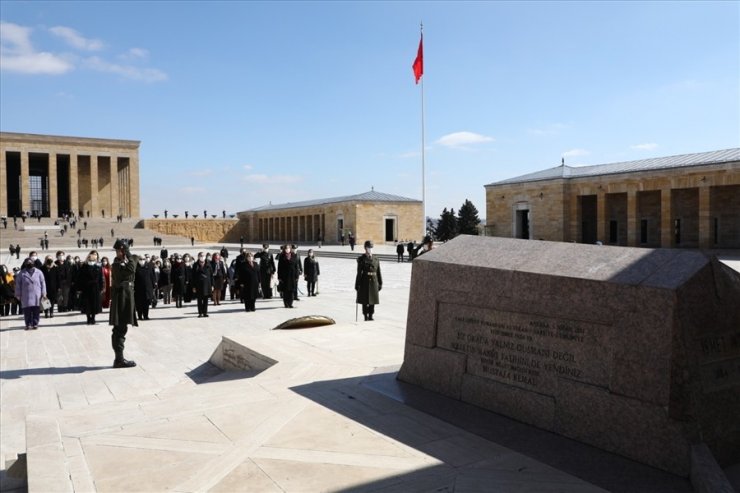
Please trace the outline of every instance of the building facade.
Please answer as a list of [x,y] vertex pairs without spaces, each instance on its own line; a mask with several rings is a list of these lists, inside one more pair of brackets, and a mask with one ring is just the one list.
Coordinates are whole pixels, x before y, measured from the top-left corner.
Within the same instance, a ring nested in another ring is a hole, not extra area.
[[275,205],[268,205],[238,213],[239,221],[238,230],[244,232],[244,242],[317,242],[321,237],[326,244],[340,244],[343,233],[346,242],[351,232],[360,245],[367,240],[379,243],[401,240],[418,239],[423,223],[422,202],[414,199],[372,191],[355,195]]
[[63,214],[72,212],[85,217],[107,217],[119,215],[126,217],[139,217],[140,211],[139,178],[139,141],[56,136],[2,132],[0,136],[0,190],[4,191],[0,204],[0,216],[19,216],[24,213],[55,218]]
[[518,238],[605,244],[626,246],[708,248],[740,248],[740,148],[717,151],[581,167],[560,166],[486,185],[486,235]]

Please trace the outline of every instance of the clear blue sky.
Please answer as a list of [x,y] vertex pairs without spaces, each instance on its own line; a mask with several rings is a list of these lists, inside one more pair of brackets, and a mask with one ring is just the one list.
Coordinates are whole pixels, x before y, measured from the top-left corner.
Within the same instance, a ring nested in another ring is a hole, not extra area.
[[352,194],[375,190],[421,199],[421,85],[415,85],[411,66],[418,46],[420,20],[424,25],[424,79],[427,216],[438,217],[443,207],[457,209],[468,197],[485,217],[485,184],[560,164],[561,156],[570,165],[595,164],[740,147],[740,3],[736,2],[217,2],[55,2],[3,0],[0,6],[2,53],[0,61],[0,127],[2,131],[141,140],[141,214],[190,211],[235,212],[263,205]]

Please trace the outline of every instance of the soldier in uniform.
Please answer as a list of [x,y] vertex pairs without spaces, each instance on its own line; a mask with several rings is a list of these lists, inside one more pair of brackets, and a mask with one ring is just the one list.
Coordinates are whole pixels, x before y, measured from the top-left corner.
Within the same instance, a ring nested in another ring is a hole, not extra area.
[[273,257],[269,250],[269,244],[262,244],[263,250],[255,255],[255,259],[260,260],[260,276],[262,293],[263,299],[270,299],[273,295],[271,284],[272,282],[272,278],[276,271],[275,262]]
[[382,288],[382,279],[380,266],[378,257],[372,255],[373,243],[369,240],[364,243],[365,253],[357,259],[357,273],[355,283],[355,289],[357,293],[356,302],[362,304],[362,309],[365,321],[372,321],[374,313],[374,305],[379,304],[379,292]]
[[134,284],[136,268],[138,261],[138,257],[131,254],[126,241],[118,239],[113,247],[116,252],[116,256],[111,267],[111,305],[109,317],[109,323],[113,326],[111,340],[115,356],[113,368],[125,368],[137,366],[135,362],[124,358],[124,345],[128,324],[137,326],[134,302]]

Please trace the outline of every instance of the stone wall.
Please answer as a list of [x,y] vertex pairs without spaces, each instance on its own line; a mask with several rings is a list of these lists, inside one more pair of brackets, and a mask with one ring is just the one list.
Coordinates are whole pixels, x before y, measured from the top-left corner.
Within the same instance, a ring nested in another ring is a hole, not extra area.
[[237,219],[146,219],[141,221],[141,226],[147,229],[169,235],[176,235],[189,239],[191,237],[200,242],[220,243],[225,242],[234,243],[239,241],[240,232],[240,228],[237,227],[238,223]]

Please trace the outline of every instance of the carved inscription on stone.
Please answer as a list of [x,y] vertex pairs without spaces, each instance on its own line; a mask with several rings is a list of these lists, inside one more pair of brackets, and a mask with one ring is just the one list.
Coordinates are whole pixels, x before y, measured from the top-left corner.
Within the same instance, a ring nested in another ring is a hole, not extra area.
[[558,319],[539,315],[509,312],[440,302],[438,316],[437,346],[468,354],[466,372],[553,396],[558,377],[604,386],[608,385],[608,371],[610,356],[605,340],[607,325],[588,322]]
[[698,338],[697,343],[699,350],[700,371],[703,390],[705,393],[740,386],[740,332],[735,332],[715,334]]

